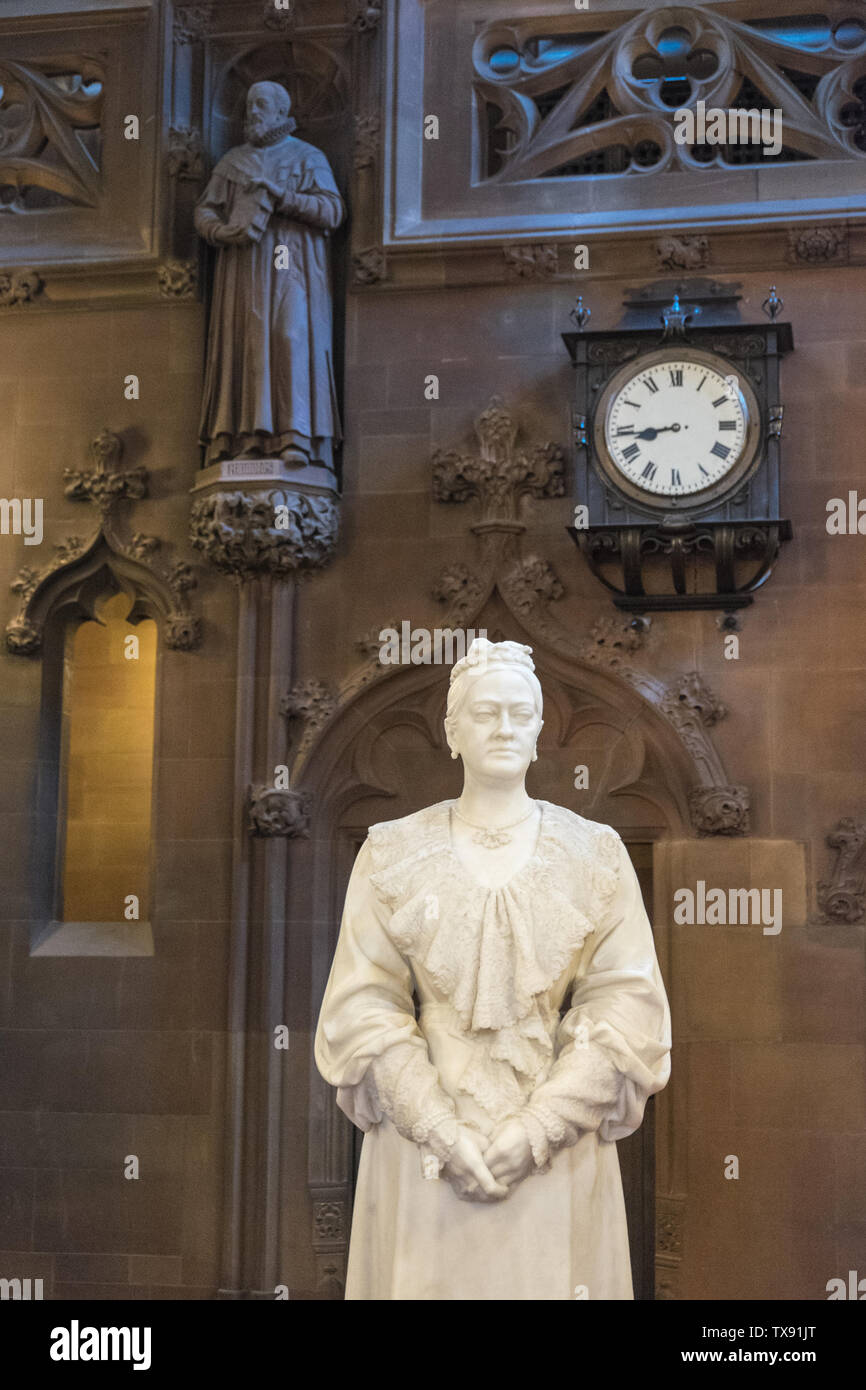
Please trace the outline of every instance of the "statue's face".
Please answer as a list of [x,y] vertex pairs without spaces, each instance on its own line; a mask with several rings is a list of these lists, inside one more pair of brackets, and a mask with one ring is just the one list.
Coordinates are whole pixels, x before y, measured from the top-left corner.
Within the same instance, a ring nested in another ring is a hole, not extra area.
[[465,769],[485,780],[508,781],[522,779],[531,761],[542,722],[536,711],[530,686],[517,671],[499,668],[471,678],[469,688],[459,707],[452,736],[455,749],[463,759]]
[[253,137],[266,133],[286,118],[286,112],[280,109],[279,99],[270,89],[262,84],[254,84],[248,91],[246,103],[246,132]]

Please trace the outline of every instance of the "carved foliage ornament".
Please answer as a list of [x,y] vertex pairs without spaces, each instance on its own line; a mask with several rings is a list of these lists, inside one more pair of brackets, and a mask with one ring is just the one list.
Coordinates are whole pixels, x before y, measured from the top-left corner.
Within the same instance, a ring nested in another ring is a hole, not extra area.
[[506,277],[513,280],[524,279],[549,279],[556,275],[558,268],[558,246],[554,244],[540,244],[536,245],[509,245],[504,247],[504,256]]
[[42,292],[43,282],[37,271],[22,268],[0,273],[0,308],[10,308],[34,302]]
[[335,501],[328,497],[290,492],[246,493],[239,491],[219,491],[195,500],[191,513],[190,542],[220,571],[241,580],[260,574],[285,577],[320,568],[331,559],[336,545],[338,522],[338,509]]
[[693,827],[699,835],[740,836],[749,834],[749,790],[743,785],[703,786],[692,789],[689,798],[689,806]]
[[433,496],[439,502],[463,502],[474,496],[481,500],[483,524],[516,523],[518,501],[521,496],[556,497],[564,495],[564,455],[560,446],[552,442],[534,446],[529,451],[517,451],[518,424],[498,397],[494,398],[475,424],[480,450],[473,454],[453,450],[437,451],[433,458]]
[[64,203],[95,206],[100,188],[100,127],[102,118],[104,73],[100,63],[80,55],[48,58],[27,65],[7,60],[0,61],[0,213],[21,214]]
[[[798,159],[835,160],[866,155],[866,18],[858,14],[834,26],[823,16],[810,15],[801,32],[781,15],[741,22],[709,4],[642,9],[623,21],[615,14],[564,16],[549,30],[536,18],[494,21],[483,27],[475,40],[473,55],[484,146],[490,137],[487,176],[509,182],[562,174],[572,176],[623,173],[635,176]],[[764,110],[782,112],[783,148],[766,156],[759,141],[710,144],[695,132],[684,144],[674,139],[676,110],[696,110],[699,100],[706,110]]]

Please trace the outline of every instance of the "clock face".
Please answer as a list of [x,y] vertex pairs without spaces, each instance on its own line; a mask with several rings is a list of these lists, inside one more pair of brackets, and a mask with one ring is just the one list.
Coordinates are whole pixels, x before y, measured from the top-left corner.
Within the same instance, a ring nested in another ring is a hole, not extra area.
[[742,461],[750,436],[750,413],[740,380],[729,365],[708,355],[673,352],[655,354],[641,367],[623,372],[601,405],[604,409],[604,441],[610,464],[634,490],[660,498],[688,497],[722,485]]

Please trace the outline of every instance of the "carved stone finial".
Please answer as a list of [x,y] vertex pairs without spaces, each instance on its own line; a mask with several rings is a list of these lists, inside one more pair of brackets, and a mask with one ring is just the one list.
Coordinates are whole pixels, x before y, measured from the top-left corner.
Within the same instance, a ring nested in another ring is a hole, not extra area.
[[750,800],[748,788],[743,785],[705,786],[693,788],[689,795],[689,808],[693,827],[699,835],[737,836],[748,835],[750,826],[749,819]]
[[826,837],[826,844],[838,854],[830,879],[819,881],[817,888],[818,905],[825,921],[851,924],[862,922],[866,917],[866,871],[860,865],[866,842],[866,824],[846,816]]
[[105,427],[90,443],[89,450],[94,465],[92,469],[64,469],[64,493],[70,500],[95,502],[105,514],[117,502],[123,500],[139,500],[148,494],[148,472],[142,465],[129,469],[122,469],[123,443],[119,436]]
[[253,785],[249,791],[248,814],[248,829],[251,836],[265,838],[308,838],[310,826],[308,797],[302,792],[265,785]]
[[521,496],[556,497],[564,495],[564,456],[561,447],[553,443],[536,445],[526,452],[515,450],[518,428],[515,419],[498,397],[494,397],[487,409],[478,417],[475,428],[480,445],[479,453],[473,454],[456,451],[437,451],[433,457],[433,496],[439,502],[462,502],[477,496],[482,504],[482,524],[493,527],[501,524],[513,530],[517,519],[517,504]]

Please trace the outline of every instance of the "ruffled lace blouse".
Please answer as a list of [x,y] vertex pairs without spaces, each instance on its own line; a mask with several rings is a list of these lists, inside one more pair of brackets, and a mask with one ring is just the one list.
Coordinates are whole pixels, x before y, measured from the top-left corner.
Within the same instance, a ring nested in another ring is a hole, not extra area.
[[[635,873],[617,832],[543,800],[536,848],[527,862],[499,887],[483,886],[453,851],[448,800],[402,819],[373,826],[354,866],[340,936],[316,1034],[316,1061],[324,1077],[338,1088],[338,1104],[365,1131],[387,1116],[403,1136],[445,1161],[461,1120],[488,1134],[504,1119],[516,1116],[526,1127],[537,1169],[547,1168],[553,1151],[592,1129],[608,1140],[624,1137],[640,1124],[647,1096],[665,1085],[669,1071],[669,1013]],[[416,1021],[413,988],[422,1006]],[[570,988],[570,1009],[559,1017]]]

